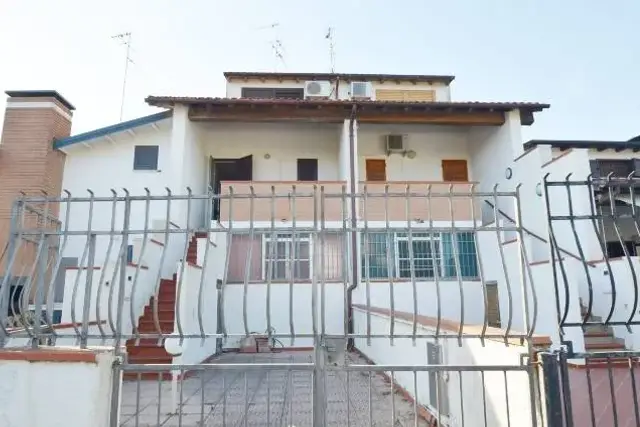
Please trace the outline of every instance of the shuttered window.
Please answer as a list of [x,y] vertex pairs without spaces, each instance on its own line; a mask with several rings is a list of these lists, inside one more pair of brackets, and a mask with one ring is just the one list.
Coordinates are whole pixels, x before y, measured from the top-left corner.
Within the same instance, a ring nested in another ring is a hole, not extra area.
[[304,89],[300,88],[254,88],[246,87],[241,89],[241,96],[244,98],[276,99],[282,99],[286,98],[297,99],[304,99]]
[[382,89],[378,89],[376,92],[376,100],[383,101],[392,101],[415,102],[428,102],[435,101],[435,91],[431,90],[402,90]]
[[366,181],[386,181],[386,159],[366,159]]
[[467,160],[442,160],[443,181],[454,182],[467,182],[468,180]]

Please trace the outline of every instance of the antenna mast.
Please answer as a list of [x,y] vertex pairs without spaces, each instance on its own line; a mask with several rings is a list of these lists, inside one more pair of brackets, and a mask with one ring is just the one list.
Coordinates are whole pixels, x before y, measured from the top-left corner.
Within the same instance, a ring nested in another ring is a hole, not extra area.
[[281,62],[286,67],[284,56],[284,52],[285,50],[282,41],[278,36],[277,29],[280,25],[279,21],[274,23],[264,26],[256,28],[259,30],[268,29],[274,30],[273,39],[269,41],[274,57],[274,71],[277,71],[278,63]]
[[330,57],[331,73],[335,73],[335,54],[334,33],[334,29],[333,27],[329,27],[325,37],[325,39],[329,40],[329,53]]
[[121,44],[126,46],[126,56],[124,73],[123,80],[121,100],[120,115],[120,122],[122,122],[123,118],[124,105],[125,101],[126,87],[129,63],[134,63],[130,56],[131,46],[131,35],[130,31],[125,33],[122,33],[112,36],[112,38],[120,42]]

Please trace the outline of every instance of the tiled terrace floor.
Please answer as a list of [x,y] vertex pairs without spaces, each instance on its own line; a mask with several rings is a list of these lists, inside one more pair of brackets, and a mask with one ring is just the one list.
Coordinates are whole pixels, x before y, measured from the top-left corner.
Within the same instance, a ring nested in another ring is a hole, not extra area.
[[[182,403],[176,408],[172,403],[172,381],[124,381],[120,425],[124,427],[171,426],[292,426],[299,427],[312,425],[312,380],[310,371],[285,372],[252,370],[248,372],[208,370],[197,373],[183,381],[182,395],[178,387],[175,399]],[[371,374],[371,411],[369,411],[369,373],[350,373],[348,380],[345,372],[329,372],[327,376],[327,426],[414,426],[413,404],[405,400],[398,393],[391,393],[391,386],[379,375]],[[292,363],[311,362],[311,354],[307,352],[266,354],[227,354],[217,359],[215,363]],[[349,355],[354,363],[366,363],[355,355]],[[392,405],[391,400],[394,395],[395,419],[392,423]],[[427,426],[426,422],[419,419],[418,426]]]
[[[640,410],[640,367],[634,367],[632,372],[628,367],[616,366],[611,368],[610,373],[605,365],[597,368],[585,369],[570,368],[569,372],[571,391],[572,411],[574,418],[574,425],[582,427],[623,427],[640,426],[640,416],[635,412]],[[634,394],[632,385],[635,381],[636,391],[636,400],[634,405]],[[589,376],[591,385],[591,394],[589,390]]]

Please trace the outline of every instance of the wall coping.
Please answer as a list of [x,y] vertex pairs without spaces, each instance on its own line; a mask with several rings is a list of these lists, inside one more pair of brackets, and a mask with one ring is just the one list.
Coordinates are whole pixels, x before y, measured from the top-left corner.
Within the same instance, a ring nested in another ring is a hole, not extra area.
[[[510,336],[506,336],[506,330],[501,328],[492,327],[488,326],[484,335],[489,335],[485,339],[507,344],[521,346],[525,346],[526,341],[523,343],[518,335],[522,336],[526,334],[510,331]],[[366,306],[359,304],[353,304],[353,308],[364,313],[368,312],[382,316],[389,319],[392,313],[389,309],[371,306],[368,310]],[[440,319],[440,330],[458,334],[460,327],[460,323],[449,319]],[[422,315],[418,315],[416,320],[418,326],[430,328],[435,328],[438,323],[437,318]],[[536,347],[548,347],[553,344],[549,336],[537,335],[533,334],[531,338],[532,345]],[[462,335],[482,335],[483,325],[468,324],[464,324],[462,330]],[[395,319],[400,321],[413,323],[413,314],[401,311],[394,310]],[[507,337],[505,339],[497,336]]]
[[97,364],[97,357],[99,353],[103,353],[110,350],[106,348],[85,349],[58,347],[44,347],[35,349],[8,349],[0,350],[0,362],[5,361],[49,362],[60,363],[88,363]]

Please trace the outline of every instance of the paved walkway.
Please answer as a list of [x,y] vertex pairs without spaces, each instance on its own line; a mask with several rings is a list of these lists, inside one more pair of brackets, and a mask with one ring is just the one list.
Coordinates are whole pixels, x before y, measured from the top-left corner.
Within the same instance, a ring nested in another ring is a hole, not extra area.
[[[121,408],[121,427],[171,426],[198,427],[211,426],[312,426],[312,372],[304,371],[291,372],[283,371],[224,371],[211,369],[197,373],[183,381],[182,390],[176,389],[175,398],[180,404],[176,406],[172,404],[172,381],[128,381],[124,382]],[[350,373],[347,378],[346,372],[327,372],[327,426],[414,426],[413,405],[396,393],[392,393],[390,385],[379,375],[371,374],[371,391],[369,395],[369,373]],[[311,362],[311,352],[285,352],[270,354],[227,354],[217,359],[215,363],[294,363]],[[352,363],[367,363],[356,355],[351,354]],[[392,423],[392,397],[395,405],[395,419]],[[418,426],[428,425],[420,419]]]

